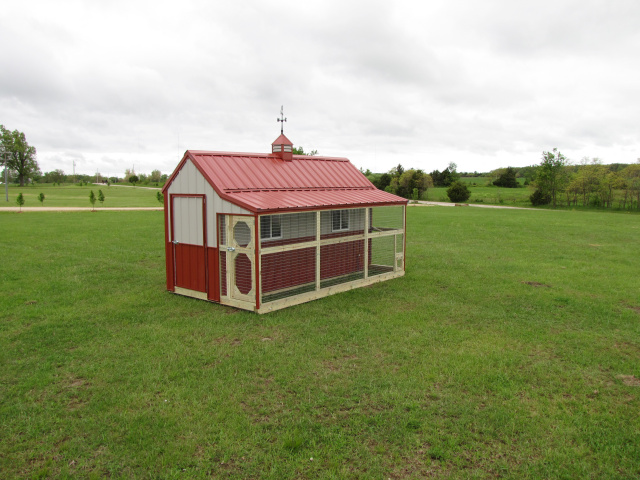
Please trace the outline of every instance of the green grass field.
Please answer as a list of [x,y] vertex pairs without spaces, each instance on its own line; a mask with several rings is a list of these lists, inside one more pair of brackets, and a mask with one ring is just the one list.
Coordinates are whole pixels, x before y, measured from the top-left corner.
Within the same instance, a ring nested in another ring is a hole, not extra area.
[[[89,197],[91,189],[98,197],[98,191],[102,190],[105,197],[104,205],[97,201],[94,208],[111,207],[115,208],[126,207],[163,207],[156,199],[157,192],[161,189],[151,189],[139,187],[88,185],[83,186],[73,185],[53,186],[49,184],[37,184],[23,187],[9,186],[9,202],[6,201],[4,185],[0,185],[0,210],[5,207],[17,207],[16,200],[18,194],[22,193],[25,200],[23,208],[36,207],[80,207],[91,208]],[[41,192],[46,196],[42,205],[39,201],[38,197]]]
[[640,216],[591,212],[496,210],[469,208],[413,207],[408,208],[407,276],[261,316],[171,294],[164,291],[163,212],[0,212],[2,263],[0,289],[0,470],[2,478],[393,478],[627,478],[640,477]]
[[[481,176],[477,177],[460,177],[459,179],[460,181],[469,185],[485,186],[489,185],[492,181],[496,179],[496,177]],[[517,180],[520,185],[524,185],[525,179],[523,178],[517,178]]]
[[[499,205],[526,207],[531,208],[532,206],[529,198],[533,191],[529,188],[524,187],[514,189],[491,186],[481,186],[470,186],[471,196],[466,203],[494,204]],[[447,193],[447,187],[434,187],[427,190],[427,196],[423,195],[423,200],[446,202],[450,202]]]

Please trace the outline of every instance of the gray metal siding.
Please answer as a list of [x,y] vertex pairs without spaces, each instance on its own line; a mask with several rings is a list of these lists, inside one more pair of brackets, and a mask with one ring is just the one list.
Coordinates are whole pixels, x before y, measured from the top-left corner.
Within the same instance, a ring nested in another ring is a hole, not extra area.
[[[211,186],[190,160],[187,160],[172,182],[167,191],[168,195],[179,194],[204,194],[206,197],[207,231],[208,246],[217,247],[216,227],[216,213],[233,214],[252,214],[245,209],[220,198]],[[180,209],[176,208],[174,215],[176,219],[176,227],[174,234],[179,242],[179,237],[192,239],[198,236],[190,222],[196,222],[202,229],[202,210],[196,220],[197,212],[190,211],[193,205],[189,202],[179,201]],[[202,245],[202,241],[191,244]],[[172,220],[169,215],[169,223]],[[192,243],[186,241],[182,243]],[[202,238],[202,232],[199,237]],[[175,201],[179,200],[178,196]]]
[[180,243],[203,246],[203,222],[202,199],[197,197],[175,197],[173,202],[175,226],[174,235],[174,239]]

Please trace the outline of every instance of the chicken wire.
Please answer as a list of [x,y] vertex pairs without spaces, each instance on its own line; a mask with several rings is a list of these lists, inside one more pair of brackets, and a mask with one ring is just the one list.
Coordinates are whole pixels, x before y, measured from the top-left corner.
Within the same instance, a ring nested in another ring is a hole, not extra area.
[[[315,291],[320,291],[329,287],[365,279],[369,277],[397,271],[396,256],[404,251],[403,235],[396,233],[404,228],[404,206],[399,206],[347,209],[259,216],[260,244],[260,276],[261,302],[266,303]],[[372,239],[367,237],[371,234],[378,235]],[[318,233],[318,213],[320,230]]]

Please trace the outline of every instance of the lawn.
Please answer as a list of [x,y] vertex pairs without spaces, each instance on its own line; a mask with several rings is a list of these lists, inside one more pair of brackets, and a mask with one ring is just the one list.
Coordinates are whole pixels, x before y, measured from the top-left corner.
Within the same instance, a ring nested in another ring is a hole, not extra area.
[[[471,195],[466,203],[481,204],[490,204],[512,206],[526,207],[531,208],[530,196],[534,191],[528,187],[518,188],[503,188],[492,186],[488,186],[484,183],[476,185],[468,185]],[[423,196],[422,200],[445,202],[450,202],[447,193],[447,187],[435,187],[428,189],[427,194]]]
[[640,476],[640,216],[592,212],[494,210],[469,208],[409,207],[407,217],[407,276],[261,316],[167,293],[164,289],[163,212],[56,212],[0,213],[0,247],[3,253],[0,288],[0,467],[3,478],[344,478],[627,478]]
[[[17,207],[16,200],[19,193],[23,194],[25,201],[23,208],[36,207],[80,207],[91,208],[89,197],[91,190],[98,198],[98,191],[102,190],[105,197],[104,204],[96,201],[95,208],[110,207],[163,207],[156,198],[159,188],[152,188],[117,186],[113,185],[108,186],[88,184],[83,186],[73,185],[53,186],[49,184],[36,184],[23,187],[9,186],[9,202],[6,201],[4,185],[0,185],[0,210],[4,207]],[[37,200],[40,193],[45,194],[45,199],[42,204]]]

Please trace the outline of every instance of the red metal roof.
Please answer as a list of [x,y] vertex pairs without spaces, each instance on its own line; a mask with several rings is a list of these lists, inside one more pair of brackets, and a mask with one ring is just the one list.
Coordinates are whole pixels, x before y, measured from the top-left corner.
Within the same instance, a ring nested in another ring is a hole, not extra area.
[[196,151],[188,150],[183,160],[165,186],[166,190],[186,159],[190,159],[221,197],[254,212],[261,212],[281,210],[330,208],[382,204],[406,204],[408,200],[377,189],[362,173],[345,158],[298,155],[293,155],[292,161],[284,161],[273,154],[266,154]]
[[407,200],[374,188],[370,189],[319,190],[308,190],[304,191],[296,190],[272,191],[242,192],[228,194],[229,200],[253,211],[263,212],[285,210],[295,210],[318,209],[326,208],[367,206],[383,204],[406,204]]

